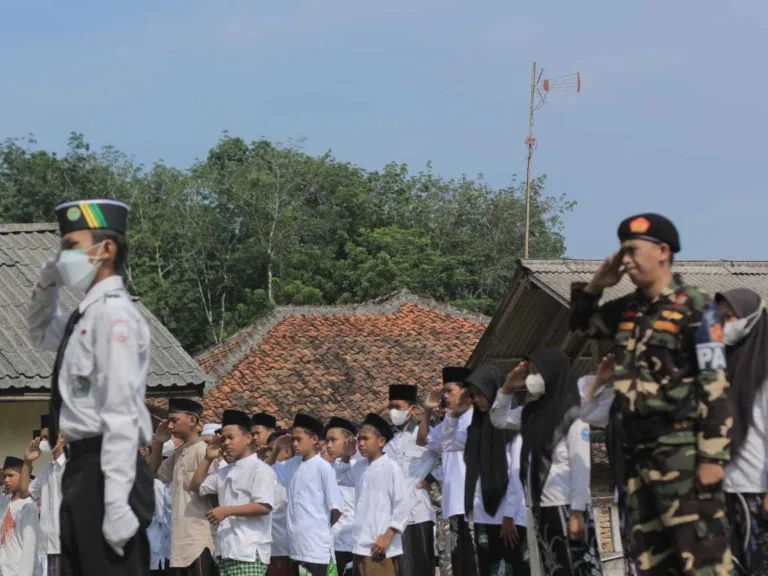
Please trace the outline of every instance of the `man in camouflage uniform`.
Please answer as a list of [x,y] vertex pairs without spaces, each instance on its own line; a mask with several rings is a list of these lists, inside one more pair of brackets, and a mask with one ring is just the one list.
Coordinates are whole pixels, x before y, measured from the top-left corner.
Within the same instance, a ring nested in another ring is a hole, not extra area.
[[[732,419],[726,397],[727,386],[722,329],[712,304],[697,289],[684,285],[671,271],[673,255],[681,249],[677,232],[670,220],[655,214],[645,214],[626,219],[618,228],[621,250],[603,263],[589,284],[573,284],[571,328],[588,331],[592,337],[614,339],[616,346],[614,387],[616,408],[625,438],[627,505],[632,551],[639,575],[728,575],[732,570],[722,482],[728,457]],[[631,294],[598,306],[603,291],[617,284],[625,272],[638,289]]]

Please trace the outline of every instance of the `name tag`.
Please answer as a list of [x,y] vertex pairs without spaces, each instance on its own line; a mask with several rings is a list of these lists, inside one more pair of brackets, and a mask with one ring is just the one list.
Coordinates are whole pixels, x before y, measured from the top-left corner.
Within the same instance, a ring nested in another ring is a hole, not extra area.
[[696,349],[698,365],[700,370],[723,370],[727,367],[725,347],[722,343],[716,342],[711,343],[696,344]]

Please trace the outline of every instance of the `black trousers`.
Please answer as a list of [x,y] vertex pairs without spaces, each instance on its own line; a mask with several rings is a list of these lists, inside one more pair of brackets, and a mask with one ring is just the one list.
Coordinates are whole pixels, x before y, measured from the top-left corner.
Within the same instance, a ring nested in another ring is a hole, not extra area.
[[422,523],[407,525],[402,537],[403,547],[403,555],[399,557],[399,576],[434,576],[435,572],[434,539],[434,523],[430,521]]
[[327,576],[328,568],[328,564],[322,564],[306,563],[300,562],[302,563],[297,563],[297,573],[298,571],[298,565],[303,566],[310,576]]
[[451,553],[452,576],[478,576],[474,545],[470,527],[464,516],[453,516],[449,518],[452,544]]
[[150,552],[146,529],[150,525],[154,507],[153,479],[149,465],[136,453],[137,463],[136,478],[129,499],[129,503],[140,524],[139,529],[134,537],[125,544],[123,557],[118,556],[103,538],[102,527],[104,515],[104,477],[101,466],[99,449],[94,453],[73,453],[67,464],[62,481],[62,500],[60,512],[62,571],[63,576],[134,576],[150,575]]

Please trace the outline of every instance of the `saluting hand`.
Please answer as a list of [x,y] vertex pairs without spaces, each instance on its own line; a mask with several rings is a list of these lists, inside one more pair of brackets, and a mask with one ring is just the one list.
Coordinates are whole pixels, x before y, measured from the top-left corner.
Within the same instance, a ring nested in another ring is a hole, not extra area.
[[618,251],[604,261],[595,273],[587,288],[587,292],[600,292],[619,283],[624,273],[622,266],[623,252]]
[[158,426],[155,432],[154,437],[154,442],[159,444],[163,444],[171,439],[171,434],[169,430],[169,424],[168,420],[163,420]]
[[521,361],[517,365],[507,376],[502,390],[504,394],[510,394],[517,390],[523,389],[525,386],[525,381],[528,369],[528,363],[525,361]]
[[208,445],[206,451],[206,457],[209,461],[213,461],[217,460],[221,456],[222,452],[220,445],[220,438],[216,436]]
[[433,390],[428,393],[423,405],[426,410],[431,411],[439,408],[442,397],[442,390]]
[[41,440],[40,436],[31,441],[29,445],[24,454],[24,460],[29,463],[31,463],[38,459],[41,455],[41,451],[39,447]]

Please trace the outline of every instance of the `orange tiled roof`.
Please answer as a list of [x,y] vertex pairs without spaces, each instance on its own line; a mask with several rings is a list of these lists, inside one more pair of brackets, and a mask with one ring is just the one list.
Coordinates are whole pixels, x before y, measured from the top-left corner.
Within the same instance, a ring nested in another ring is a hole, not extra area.
[[[405,297],[383,309],[375,307],[345,307],[317,309],[309,313],[288,309],[265,326],[254,325],[199,357],[198,361],[205,370],[218,378],[217,386],[204,398],[204,420],[216,420],[226,408],[238,408],[250,413],[265,411],[276,415],[281,425],[288,425],[296,411],[307,411],[325,419],[334,414],[355,420],[386,402],[388,385],[394,383],[418,384],[422,390],[440,383],[443,365],[464,365],[489,322],[486,317],[466,314],[413,297],[406,293]],[[215,374],[229,361],[231,365],[223,374]]]

